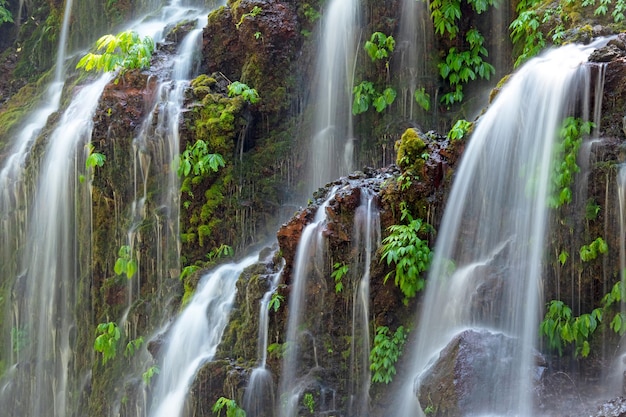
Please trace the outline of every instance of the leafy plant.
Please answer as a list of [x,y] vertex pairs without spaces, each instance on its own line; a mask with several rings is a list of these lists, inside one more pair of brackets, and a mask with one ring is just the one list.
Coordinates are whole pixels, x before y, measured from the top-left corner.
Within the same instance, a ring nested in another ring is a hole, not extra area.
[[244,100],[250,102],[248,103],[254,104],[258,102],[260,98],[256,89],[251,88],[247,85],[238,81],[234,81],[228,85],[228,93],[229,97],[241,96]]
[[429,94],[425,92],[425,88],[421,86],[421,88],[416,89],[414,94],[414,98],[417,103],[423,110],[428,111],[430,110],[430,96]]
[[366,112],[369,108],[371,104],[379,113],[394,102],[397,94],[393,88],[387,87],[381,94],[375,89],[373,83],[368,81],[364,81],[354,87],[353,91],[354,97],[352,109],[352,114],[357,115]]
[[571,184],[573,183],[575,174],[580,171],[576,161],[579,149],[581,145],[583,136],[590,134],[591,130],[595,125],[591,122],[582,120],[574,117],[568,117],[564,121],[559,131],[560,140],[555,149],[553,158],[552,181],[552,190],[548,200],[548,206],[555,209],[571,202],[572,198]]
[[542,32],[538,30],[541,23],[539,15],[531,8],[537,3],[537,0],[523,0],[518,3],[516,10],[518,14],[517,18],[509,25],[510,37],[515,45],[521,45],[521,50],[513,66],[517,67],[528,59],[534,56],[546,46],[546,41]]
[[10,11],[7,8],[8,4],[7,0],[0,0],[0,25],[3,23],[12,23],[13,21],[12,15]]
[[463,119],[461,119],[456,122],[448,133],[447,136],[449,140],[453,141],[457,140],[461,140],[466,137],[467,134],[471,131],[473,127],[473,123]]
[[559,253],[558,257],[559,263],[560,263],[562,267],[566,262],[569,257],[569,253],[567,251],[563,250]]
[[102,365],[106,364],[111,359],[116,358],[117,348],[117,344],[121,336],[120,331],[116,323],[112,322],[105,323],[100,323],[96,329],[96,337],[94,343],[94,349],[98,352],[102,353]]
[[276,291],[274,291],[271,296],[270,301],[268,304],[268,308],[271,312],[272,309],[275,313],[276,312],[280,309],[281,306],[284,301],[284,296],[280,294]]
[[154,48],[154,40],[149,36],[142,37],[135,31],[128,30],[114,35],[109,34],[103,36],[96,41],[95,48],[96,53],[91,52],[82,57],[75,68],[82,68],[86,71],[94,71],[108,72],[115,71],[119,69],[123,72],[127,70],[136,69],[145,69],[150,66],[150,62]]
[[115,274],[120,275],[125,274],[129,280],[131,279],[137,271],[138,269],[137,261],[132,257],[132,248],[128,245],[122,245],[118,252],[118,257],[115,264],[114,268]]
[[269,345],[268,346],[267,350],[269,355],[274,358],[277,359],[281,359],[284,355],[287,349],[287,344],[286,342],[284,343],[273,343]]
[[141,337],[139,337],[128,342],[125,349],[124,354],[125,357],[129,358],[129,357],[134,355],[137,350],[143,345],[144,341],[143,337],[139,336]]
[[251,10],[250,12],[242,14],[239,21],[236,25],[237,30],[240,26],[247,17],[251,17],[253,18],[259,15],[262,11],[261,7],[257,6],[254,6]]
[[441,102],[447,105],[449,105],[463,101],[463,85],[478,77],[489,80],[491,76],[495,73],[495,68],[490,64],[484,61],[483,58],[488,56],[488,52],[484,45],[484,37],[475,29],[470,29],[466,34],[466,40],[469,45],[469,50],[462,51],[454,47],[450,48],[444,62],[438,64],[439,72],[442,78],[448,81],[454,91],[444,94],[441,98]]
[[145,371],[142,375],[142,379],[145,385],[148,386],[150,385],[152,378],[160,373],[160,369],[157,365],[153,365]]
[[218,248],[213,248],[206,256],[209,262],[211,262],[225,257],[229,257],[233,256],[234,252],[233,248],[230,246],[225,244],[221,244]]
[[220,397],[214,405],[212,409],[213,413],[217,413],[217,417],[221,416],[222,409],[225,409],[225,417],[245,417],[246,413],[243,409],[239,407],[235,400],[229,399],[224,397]]
[[422,240],[418,235],[430,231],[430,227],[420,219],[414,219],[408,210],[404,202],[401,206],[401,221],[406,219],[408,224],[400,224],[389,226],[387,230],[391,233],[383,241],[381,261],[386,260],[387,264],[395,263],[395,269],[387,274],[384,279],[385,284],[393,274],[395,285],[400,288],[405,297],[403,301],[406,306],[408,303],[408,299],[414,297],[416,293],[424,288],[425,280],[420,274],[428,269],[432,257],[432,253],[426,240]]
[[391,336],[388,326],[378,326],[376,330],[376,334],[373,347],[370,353],[370,370],[373,372],[372,377],[372,382],[389,384],[396,373],[395,364],[401,355],[402,349],[407,337],[407,333],[401,325]]
[[[86,145],[88,155],[85,162],[85,167],[87,171],[91,171],[97,167],[102,167],[106,160],[106,156],[103,154],[94,151],[95,147],[91,142]],[[85,179],[85,175],[80,175],[78,180],[82,183]]]
[[303,403],[304,405],[309,411],[312,415],[315,411],[315,401],[312,393],[305,393],[304,397],[303,398]]
[[343,276],[349,272],[349,266],[342,262],[343,263],[336,262],[333,266],[334,269],[331,275],[335,282],[335,290],[337,294],[343,290],[343,285],[342,280]]
[[374,32],[371,36],[370,40],[365,42],[364,48],[368,54],[372,61],[376,61],[386,59],[388,60],[395,47],[395,40],[392,35],[388,36],[381,32]]
[[210,172],[217,172],[219,168],[225,166],[225,162],[223,158],[220,154],[213,153],[209,153],[208,144],[203,140],[199,139],[191,146],[188,144],[185,150],[179,157],[178,169],[177,171],[179,176],[188,176],[192,171],[195,176],[205,175]]
[[600,236],[588,245],[584,245],[580,248],[579,253],[580,257],[583,262],[588,262],[597,258],[598,254],[606,254],[608,251],[608,246],[604,240]]

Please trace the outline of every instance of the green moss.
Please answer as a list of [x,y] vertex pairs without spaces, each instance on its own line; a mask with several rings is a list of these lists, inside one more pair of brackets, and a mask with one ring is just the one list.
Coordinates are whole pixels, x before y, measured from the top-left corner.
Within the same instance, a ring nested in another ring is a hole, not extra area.
[[396,164],[404,171],[405,171],[411,168],[415,168],[421,163],[423,167],[423,160],[422,156],[426,147],[425,143],[420,137],[418,131],[412,128],[408,128],[403,134],[400,140],[396,142],[395,147],[397,153]]

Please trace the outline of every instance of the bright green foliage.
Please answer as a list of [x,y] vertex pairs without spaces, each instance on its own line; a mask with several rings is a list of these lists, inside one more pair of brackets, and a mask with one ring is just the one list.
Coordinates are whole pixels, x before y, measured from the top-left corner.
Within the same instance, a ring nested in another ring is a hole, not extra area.
[[343,288],[342,277],[349,272],[349,266],[344,263],[335,262],[333,266],[334,269],[331,275],[335,282],[335,289],[336,293],[342,292]]
[[393,88],[387,87],[381,94],[376,90],[371,82],[367,81],[363,81],[353,89],[354,99],[353,101],[352,114],[357,115],[365,112],[369,109],[370,105],[374,106],[377,112],[381,112],[395,101],[396,96],[396,92]]
[[[95,148],[91,142],[86,145],[87,149],[88,155],[85,162],[85,167],[87,171],[93,170],[96,167],[102,167],[106,160],[106,156],[103,154],[97,152],[93,152]],[[85,179],[85,175],[80,175],[78,180],[82,183]]]
[[107,72],[119,70],[144,69],[150,67],[150,62],[154,48],[154,41],[149,35],[141,39],[137,32],[128,30],[115,35],[107,34],[98,39],[95,45],[95,51],[101,53],[87,53],[78,63],[76,68],[82,68],[86,71],[98,71]]
[[124,354],[124,356],[128,358],[134,355],[137,350],[143,345],[144,341],[143,337],[139,336],[141,337],[139,337],[128,342],[125,349]]
[[546,46],[546,42],[543,33],[538,30],[541,23],[540,17],[532,8],[539,0],[523,0],[518,3],[516,10],[519,16],[509,25],[510,35],[512,40],[515,45],[522,45],[522,50],[515,63],[515,68],[528,59],[534,56]]
[[268,305],[268,309],[273,310],[276,312],[279,310],[285,297],[277,292],[273,292],[270,301]]
[[7,0],[0,0],[0,24],[7,22],[8,23],[12,23],[13,21],[12,15],[10,11],[6,8],[8,4]]
[[372,377],[372,382],[389,384],[396,373],[395,364],[398,360],[402,352],[402,349],[407,337],[407,333],[401,325],[392,336],[387,326],[378,326],[376,330],[376,335],[374,339],[374,345],[370,353],[370,370],[373,372]]
[[[586,314],[576,317],[572,316],[571,309],[560,300],[553,300],[548,305],[548,310],[540,326],[540,334],[547,338],[549,348],[557,350],[562,356],[564,345],[575,343],[575,355],[585,357],[589,356],[590,350],[589,340],[605,316],[609,316],[609,310],[612,305],[621,301],[623,297],[622,285],[621,280],[613,286],[610,292],[603,297],[599,307]],[[616,333],[622,336],[626,333],[626,316],[621,311],[613,314],[609,327]]]
[[256,89],[251,88],[247,85],[238,81],[235,81],[228,85],[228,93],[229,97],[241,96],[244,100],[250,102],[248,103],[254,104],[258,102],[260,98]]
[[430,96],[429,94],[425,92],[425,88],[423,87],[415,90],[414,97],[417,103],[420,107],[426,111],[429,111],[430,107]]
[[461,51],[454,47],[450,48],[446,57],[445,62],[440,62],[438,66],[441,77],[449,82],[454,91],[444,94],[441,99],[442,103],[449,105],[463,101],[463,85],[477,78],[489,79],[495,72],[495,68],[490,64],[484,61],[483,58],[488,56],[488,52],[484,45],[484,37],[475,29],[470,29],[466,34],[466,40],[469,46],[469,50]]
[[473,129],[473,123],[463,119],[459,119],[453,126],[447,135],[448,139],[452,141],[461,140],[466,137],[468,133]]
[[552,190],[548,200],[548,206],[555,209],[571,202],[572,196],[571,186],[574,180],[574,175],[580,171],[576,161],[578,152],[581,145],[583,136],[590,134],[591,130],[595,125],[591,122],[583,122],[580,118],[568,117],[564,121],[559,132],[560,141],[555,148],[552,173]]
[[179,279],[182,281],[189,276],[201,268],[200,266],[196,265],[188,265],[183,268],[180,275]]
[[259,15],[262,11],[262,9],[258,6],[254,6],[250,12],[246,13],[245,13],[241,16],[239,22],[235,25],[238,30],[240,26],[247,17],[249,17],[253,18]]
[[100,323],[96,329],[96,338],[94,342],[94,349],[98,352],[102,353],[102,365],[106,364],[111,359],[116,358],[117,348],[117,344],[121,336],[118,326],[113,322],[108,322],[106,323]]
[[114,268],[115,274],[120,275],[125,274],[130,280],[137,271],[138,267],[136,260],[132,256],[132,251],[130,246],[126,245],[122,245],[118,252],[118,258],[115,264]]
[[601,210],[601,206],[596,203],[593,199],[589,199],[587,202],[585,210],[585,217],[587,220],[591,220],[591,221],[596,219]]
[[395,39],[391,35],[387,37],[384,33],[378,32],[374,32],[371,37],[370,40],[365,42],[364,47],[372,61],[388,59],[390,55],[394,50],[395,46]]
[[212,249],[206,256],[209,262],[212,262],[219,259],[226,257],[232,257],[234,253],[233,249],[230,245],[222,244],[217,248]]
[[189,144],[179,159],[178,170],[178,176],[188,176],[192,171],[195,176],[205,175],[210,172],[217,172],[220,167],[225,167],[225,161],[221,155],[214,153],[209,153],[208,145],[204,140],[198,139],[193,145],[189,146]]
[[220,397],[216,402],[213,407],[212,411],[217,414],[218,417],[221,416],[221,412],[224,408],[226,412],[225,417],[245,417],[246,413],[243,409],[239,407],[235,400],[229,399],[224,397]]
[[149,386],[153,377],[154,376],[159,374],[160,373],[160,369],[157,365],[153,365],[145,371],[142,375],[142,379],[145,385]]
[[566,262],[569,257],[569,253],[567,251],[563,250],[559,253],[558,257],[559,263],[560,263],[562,267]]
[[425,281],[421,274],[427,270],[430,264],[432,254],[427,241],[421,239],[418,235],[428,232],[431,227],[419,219],[414,219],[409,212],[404,203],[401,207],[402,212],[401,220],[407,220],[408,224],[391,225],[387,230],[391,233],[383,241],[381,261],[386,260],[387,264],[395,263],[395,269],[387,274],[384,280],[385,284],[392,275],[396,276],[394,282],[401,290],[405,297],[403,301],[406,306],[409,299],[415,296],[417,292],[424,288]]
[[304,405],[309,411],[312,415],[315,411],[315,401],[312,393],[305,393],[304,397],[303,398],[303,403]]
[[597,237],[593,242],[588,245],[583,245],[580,249],[579,253],[580,257],[583,262],[588,262],[597,258],[598,254],[606,254],[608,251],[608,245],[601,237]]
[[307,3],[304,3],[302,6],[303,12],[305,17],[308,19],[309,23],[314,23],[321,18],[321,15],[318,10],[317,10]]

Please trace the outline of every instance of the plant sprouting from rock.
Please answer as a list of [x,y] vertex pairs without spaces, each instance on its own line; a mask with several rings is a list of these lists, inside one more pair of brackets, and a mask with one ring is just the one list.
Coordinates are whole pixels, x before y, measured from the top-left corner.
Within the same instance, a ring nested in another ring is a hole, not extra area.
[[381,261],[386,261],[387,265],[395,264],[395,268],[385,276],[384,283],[393,275],[395,284],[404,294],[403,304],[407,305],[409,299],[414,297],[416,293],[424,288],[425,280],[421,274],[428,269],[432,257],[432,253],[426,240],[419,237],[430,231],[431,227],[418,218],[413,218],[405,203],[401,203],[401,221],[407,220],[408,224],[400,224],[389,226],[388,230],[390,234],[383,241]]
[[188,176],[192,173],[196,176],[200,176],[208,174],[210,172],[217,172],[219,168],[225,166],[225,162],[222,156],[218,154],[209,152],[208,144],[204,140],[198,139],[192,146],[188,144],[185,150],[179,158],[178,169],[177,171],[179,176]]
[[137,261],[133,258],[132,253],[132,248],[128,245],[122,245],[118,252],[118,257],[115,264],[114,268],[115,274],[120,275],[125,274],[128,279],[131,279],[137,271],[138,269]]
[[596,259],[599,254],[604,254],[608,253],[608,245],[600,236],[592,242],[588,245],[584,245],[580,248],[579,252],[580,258],[583,262],[588,262]]
[[8,4],[7,0],[0,0],[0,25],[3,23],[12,23],[13,21],[12,15],[10,11],[7,8]]
[[130,30],[126,30],[115,35],[109,34],[103,36],[96,41],[95,48],[95,52],[90,52],[81,58],[76,67],[89,71],[109,72],[118,70],[125,71],[133,69],[145,69],[150,66],[150,62],[154,48],[154,40],[149,36],[141,37],[137,32]]
[[[95,146],[91,142],[86,145],[87,151],[87,157],[85,163],[85,168],[87,172],[91,172],[93,170],[97,167],[102,167],[106,161],[106,157],[103,153],[94,152]],[[79,175],[79,180],[82,184],[86,177],[83,175]]]
[[148,386],[150,385],[152,378],[160,373],[160,369],[157,365],[153,365],[145,371],[142,375],[142,379],[145,385]]
[[396,91],[390,87],[385,88],[382,92],[376,90],[372,82],[364,81],[353,88],[354,100],[353,98],[352,114],[357,115],[365,112],[372,106],[375,108],[377,112],[381,112],[395,101],[396,95]]
[[370,40],[365,42],[364,47],[372,61],[385,60],[388,67],[389,58],[395,47],[395,40],[392,35],[388,36],[381,32],[374,32],[371,36]]
[[220,397],[214,405],[212,409],[213,413],[216,413],[218,417],[220,417],[223,409],[225,409],[225,417],[246,417],[246,412],[239,406],[235,400],[224,397]]
[[115,322],[107,322],[105,323],[100,323],[96,329],[96,337],[94,343],[94,349],[98,352],[102,353],[102,364],[104,365],[110,360],[115,358],[117,353],[117,344],[121,336],[120,330]]
[[461,119],[456,122],[446,136],[452,141],[461,140],[467,138],[468,134],[472,131],[473,123],[463,119]]
[[240,96],[246,101],[252,104],[255,104],[260,100],[257,90],[249,87],[247,84],[236,81],[228,84],[228,93],[229,97],[233,97]]
[[342,262],[335,262],[333,266],[333,271],[331,274],[331,278],[333,278],[335,282],[335,289],[336,293],[339,293],[344,289],[342,279],[349,271],[349,266]]
[[374,344],[370,353],[370,369],[372,372],[372,382],[389,384],[396,373],[395,364],[398,360],[402,352],[403,347],[407,337],[407,333],[402,325],[392,334],[387,326],[378,326],[376,329],[376,335],[374,339]]

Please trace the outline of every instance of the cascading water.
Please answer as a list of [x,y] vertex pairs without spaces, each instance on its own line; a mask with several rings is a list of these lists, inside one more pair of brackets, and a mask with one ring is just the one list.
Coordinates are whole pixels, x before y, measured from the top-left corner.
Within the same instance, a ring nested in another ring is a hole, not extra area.
[[323,33],[317,67],[318,76],[314,102],[316,110],[311,148],[310,169],[310,191],[352,171],[353,165],[354,142],[351,110],[354,66],[356,58],[359,8],[359,0],[332,0],[325,13],[323,24]]
[[282,266],[279,271],[274,274],[270,287],[261,300],[259,310],[259,330],[257,346],[258,366],[252,370],[249,381],[244,394],[242,405],[247,417],[260,417],[268,414],[273,407],[275,402],[274,385],[273,377],[271,371],[267,369],[268,330],[269,324],[269,310],[271,298],[276,290],[283,271]]
[[369,412],[369,393],[371,376],[369,367],[370,363],[370,278],[372,255],[380,243],[380,222],[378,210],[375,204],[373,192],[366,188],[361,188],[361,199],[360,204],[355,213],[354,224],[354,232],[355,238],[354,247],[358,254],[351,268],[360,279],[356,280],[356,287],[353,292],[352,338],[350,372],[349,404],[348,415],[355,416],[367,416]]
[[[279,393],[280,403],[278,413],[281,417],[289,417],[296,416],[298,411],[298,401],[304,392],[315,379],[313,371],[319,366],[317,358],[314,336],[309,330],[302,330],[301,327],[306,306],[305,295],[309,286],[324,281],[323,269],[326,253],[326,240],[323,234],[327,217],[326,210],[337,189],[333,188],[326,200],[319,206],[314,219],[303,231],[298,246],[294,266],[292,289],[290,294],[286,341],[287,345],[284,357]],[[298,375],[299,369],[306,369],[305,374]],[[304,360],[304,351],[308,360]]]
[[160,373],[153,397],[154,402],[149,415],[153,417],[176,417],[181,415],[189,387],[201,365],[210,360],[214,355],[228,321],[231,307],[235,296],[237,279],[243,270],[258,260],[258,254],[248,257],[237,263],[224,265],[205,275],[199,285],[195,295],[168,332]]
[[[397,401],[401,405],[395,415],[402,416],[414,415],[419,408],[416,393],[431,363],[454,336],[469,328],[492,334],[502,334],[515,341],[496,346],[496,356],[503,359],[485,369],[477,369],[481,381],[480,394],[466,405],[465,412],[527,416],[533,413],[530,386],[540,307],[542,260],[547,218],[547,197],[549,192],[553,147],[561,124],[568,115],[580,115],[576,101],[589,102],[578,87],[589,84],[591,67],[584,64],[595,45],[585,47],[570,45],[550,52],[530,61],[510,79],[486,113],[479,120],[459,167],[439,233],[414,347],[411,352],[412,368]],[[487,286],[498,293],[493,302],[481,297],[481,289]]]
[[75,324],[73,308],[75,304],[78,278],[85,271],[81,271],[76,260],[85,255],[76,243],[81,221],[80,207],[74,207],[81,189],[77,185],[79,176],[78,165],[80,147],[89,141],[93,124],[92,119],[98,101],[93,98],[98,97],[112,77],[105,75],[92,84],[82,88],[64,114],[50,138],[41,167],[41,173],[30,215],[28,230],[28,242],[21,260],[20,273],[14,286],[13,301],[13,350],[21,351],[14,366],[14,373],[2,389],[1,399],[3,410],[11,410],[11,415],[48,416],[62,417],[68,415],[69,393],[77,387],[69,386],[72,357],[72,334]]

